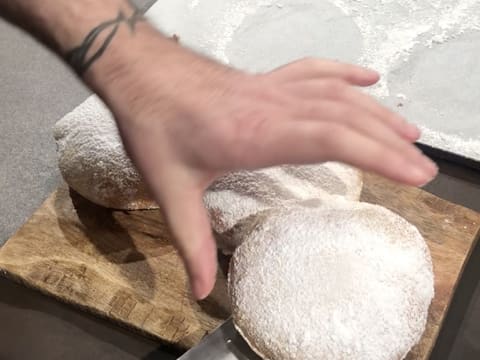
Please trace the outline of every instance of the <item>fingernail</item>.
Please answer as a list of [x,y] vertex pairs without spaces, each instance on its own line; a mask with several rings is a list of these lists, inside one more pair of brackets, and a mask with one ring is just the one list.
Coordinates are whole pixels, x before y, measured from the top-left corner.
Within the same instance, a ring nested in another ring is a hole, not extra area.
[[423,166],[417,166],[413,165],[408,171],[410,177],[411,177],[413,182],[418,185],[423,184],[429,180],[430,176],[426,171]]
[[420,136],[420,129],[415,125],[410,123],[406,123],[406,129],[409,135],[416,138],[417,140]]
[[202,291],[197,284],[192,284],[191,288],[192,294],[196,300],[202,300],[204,299],[204,295]]
[[434,178],[438,171],[436,165],[425,157],[420,163],[410,165],[408,169],[408,173],[412,181],[415,185],[422,186],[428,183]]
[[410,130],[420,132],[419,127],[414,124],[410,123],[406,121],[406,124],[407,126]]
[[363,68],[372,76],[374,76],[379,78],[380,76],[380,74],[376,71],[372,69],[368,68]]
[[423,160],[426,168],[429,174],[433,177],[437,175],[439,170],[437,165],[429,158],[428,157],[423,155]]
[[373,77],[373,78],[377,79],[377,82],[380,78],[380,74],[377,71],[369,69],[367,69],[368,75],[369,77]]
[[197,279],[198,280],[191,280],[191,288],[192,294],[196,300],[201,300],[205,299],[208,295],[208,291],[205,290],[205,285],[204,287],[201,281]]
[[428,176],[425,180],[418,184],[420,185],[417,186],[422,187],[423,187],[431,182],[435,179],[436,175],[431,175],[433,176]]

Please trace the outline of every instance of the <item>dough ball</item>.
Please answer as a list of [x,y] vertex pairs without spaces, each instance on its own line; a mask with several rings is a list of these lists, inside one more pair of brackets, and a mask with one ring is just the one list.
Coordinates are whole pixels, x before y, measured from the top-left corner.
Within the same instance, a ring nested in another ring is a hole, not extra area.
[[264,358],[272,360],[316,360],[320,359],[339,360],[401,360],[419,340],[426,326],[428,309],[434,294],[434,281],[430,253],[422,236],[416,228],[398,215],[380,206],[339,200],[334,204],[313,208],[297,207],[270,213],[249,232],[247,238],[234,253],[229,274],[229,288],[235,325],[256,352]]
[[57,150],[61,174],[70,187],[87,199],[99,205],[109,208],[132,210],[158,208],[156,204],[149,195],[146,187],[134,166],[126,154],[115,122],[110,112],[97,96],[91,96],[83,103],[59,121],[54,128],[54,135],[57,145]]

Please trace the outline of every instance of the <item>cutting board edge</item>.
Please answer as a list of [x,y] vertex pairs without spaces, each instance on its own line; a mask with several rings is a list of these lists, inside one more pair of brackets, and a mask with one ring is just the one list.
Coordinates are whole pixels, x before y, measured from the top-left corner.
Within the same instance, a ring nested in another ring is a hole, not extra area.
[[479,246],[480,240],[480,229],[478,229],[473,241],[472,245],[469,250],[467,254],[460,270],[459,275],[454,284],[452,289],[453,295],[446,304],[445,313],[442,318],[437,328],[435,329],[433,345],[429,351],[424,360],[428,360],[430,357],[437,344],[440,333],[443,327],[447,317],[450,310],[451,305],[453,301],[459,284],[461,280],[464,273],[465,268],[469,262],[470,259],[476,247]]

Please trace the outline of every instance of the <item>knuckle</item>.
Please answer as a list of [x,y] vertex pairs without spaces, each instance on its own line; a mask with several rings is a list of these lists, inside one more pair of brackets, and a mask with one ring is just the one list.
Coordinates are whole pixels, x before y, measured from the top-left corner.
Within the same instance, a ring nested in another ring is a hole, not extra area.
[[335,79],[327,80],[326,87],[331,95],[338,98],[343,98],[346,94],[348,88],[345,82],[341,80]]
[[338,106],[333,106],[329,109],[333,121],[338,121],[347,124],[349,124],[356,114],[354,110],[349,106],[337,105]]
[[308,56],[303,58],[299,61],[305,66],[311,67],[313,68],[317,66],[317,59],[313,58],[315,57]]
[[325,109],[323,105],[321,104],[310,104],[308,105],[304,105],[302,111],[301,110],[302,115],[308,117],[306,118],[315,119],[321,119],[325,114]]
[[355,112],[351,107],[347,106],[342,106],[338,108],[338,117],[345,122],[349,122],[355,115]]
[[243,122],[241,130],[239,133],[244,140],[249,143],[253,140],[264,135],[268,131],[270,122],[268,116],[261,112],[257,114],[253,114]]
[[266,103],[273,104],[277,103],[279,100],[283,98],[282,94],[281,93],[278,88],[279,87],[269,86],[264,86],[262,90],[256,97],[256,100],[262,100],[266,102]]
[[263,112],[259,112],[255,113],[251,113],[236,120],[232,132],[234,139],[231,143],[232,145],[233,156],[236,163],[242,162],[249,153],[255,153],[257,147],[260,140],[266,136],[270,128],[270,124],[269,117]]
[[384,110],[384,115],[383,117],[389,122],[395,126],[402,127],[407,125],[408,124],[406,119],[402,116],[399,114],[397,114],[387,109]]
[[316,140],[326,149],[330,149],[334,147],[336,143],[336,137],[341,134],[341,127],[333,123],[325,123],[319,128],[316,134]]
[[346,95],[347,89],[348,89],[346,83],[340,80],[335,80],[330,84],[333,94],[338,96],[340,97],[344,97],[342,96]]
[[404,155],[390,149],[388,149],[382,146],[378,146],[372,157],[377,160],[381,160],[385,162],[389,167],[397,169],[401,169],[405,167],[405,160]]
[[251,100],[256,102],[260,101],[264,103],[269,104],[281,102],[285,98],[284,94],[281,89],[274,82],[270,81],[271,74],[261,74],[256,76],[255,81],[252,81],[247,88],[245,88],[244,94],[250,98]]
[[331,69],[333,68],[331,67],[337,67],[341,65],[341,64],[335,61],[326,59],[318,58],[311,56],[307,56],[297,61],[296,63],[300,65],[308,68],[313,71],[318,72],[323,74],[326,70]]
[[357,79],[362,78],[363,74],[364,76],[364,71],[360,68],[354,65],[347,64],[343,64],[342,69],[345,73],[347,75],[353,78]]

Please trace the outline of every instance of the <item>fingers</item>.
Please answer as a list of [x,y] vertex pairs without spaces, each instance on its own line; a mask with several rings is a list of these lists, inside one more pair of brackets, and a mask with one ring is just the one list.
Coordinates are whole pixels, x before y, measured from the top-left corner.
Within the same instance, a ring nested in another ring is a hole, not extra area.
[[256,148],[257,157],[249,157],[251,160],[249,165],[254,167],[269,166],[285,163],[312,163],[332,160],[346,163],[368,171],[372,171],[396,181],[416,186],[423,185],[432,179],[437,174],[437,168],[429,159],[415,151],[404,152],[394,149],[370,136],[358,132],[342,124],[329,122],[303,121],[286,121],[273,124],[269,129],[258,136],[262,138],[262,149]]
[[[391,111],[369,96],[341,81],[335,80],[310,80],[291,84],[284,85],[286,89],[296,96],[301,99],[297,104],[300,112],[302,108],[312,111],[312,102],[317,103],[319,99],[323,99],[328,98],[346,104],[354,105],[360,111],[366,112],[383,123],[404,138],[412,142],[418,140],[420,133],[419,129],[414,125],[409,123],[401,116]],[[314,118],[320,114],[308,114],[309,118]]]
[[370,97],[351,87],[347,84],[366,86],[371,85],[378,80],[378,74],[370,70],[355,65],[345,64],[333,61],[308,58],[294,62],[279,68],[269,74],[275,81],[280,82],[294,94],[298,97],[303,98],[307,97],[315,100],[326,97],[347,102],[372,113],[376,117],[382,119],[395,131],[405,138],[412,142],[418,140],[420,134],[418,129],[413,125],[408,123],[400,116],[392,112],[380,104]]
[[421,152],[387,124],[383,119],[378,117],[374,114],[359,107],[337,101],[328,100],[324,101],[315,102],[309,106],[306,106],[300,119],[307,121],[314,121],[335,122],[343,125],[357,132],[373,139],[384,146],[404,153],[413,157],[420,156]]
[[409,123],[402,117],[386,108],[369,96],[352,88],[348,88],[344,95],[345,100],[350,102],[367,111],[368,111],[379,119],[385,124],[391,127],[395,131],[409,141],[413,142],[419,139],[420,135],[420,130],[414,125]]
[[177,180],[175,183],[163,187],[164,191],[161,201],[162,207],[166,215],[167,220],[175,239],[175,244],[185,264],[189,278],[192,292],[195,298],[202,299],[209,295],[215,284],[217,268],[217,258],[216,245],[211,230],[210,221],[207,212],[203,205],[203,189],[195,189],[188,186],[178,186],[182,183]]
[[281,83],[323,78],[334,78],[341,79],[353,85],[362,86],[369,86],[374,84],[379,80],[379,76],[377,72],[359,66],[341,63],[336,61],[307,58],[282,66],[267,74],[267,76]]
[[287,163],[313,163],[331,160],[345,162],[368,171],[373,171],[394,180],[412,185],[423,185],[434,177],[438,170],[434,163],[423,155],[412,143],[419,138],[419,130],[388,109],[350,85],[369,85],[378,80],[378,74],[356,66],[321,60],[308,59],[289,64],[270,73],[265,77],[275,89],[271,94],[282,94],[278,101],[269,101],[279,107],[274,111],[264,110],[259,112],[261,116],[245,119],[239,132],[235,135],[238,140],[232,157],[235,161],[235,167],[246,167],[251,168],[277,165]]

